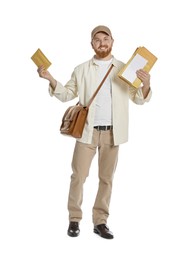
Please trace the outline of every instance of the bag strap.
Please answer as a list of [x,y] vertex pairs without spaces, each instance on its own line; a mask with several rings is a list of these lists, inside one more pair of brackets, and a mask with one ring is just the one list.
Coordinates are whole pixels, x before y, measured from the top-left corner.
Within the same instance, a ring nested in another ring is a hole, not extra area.
[[100,89],[105,81],[110,72],[114,65],[112,63],[109,69],[101,82],[98,87],[89,101],[88,105],[85,107],[89,108],[89,107],[97,94]]

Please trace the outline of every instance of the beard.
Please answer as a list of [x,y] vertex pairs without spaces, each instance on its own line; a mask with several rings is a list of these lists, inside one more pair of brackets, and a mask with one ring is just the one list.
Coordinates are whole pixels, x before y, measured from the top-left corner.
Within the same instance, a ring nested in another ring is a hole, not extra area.
[[[96,54],[99,58],[104,58],[108,56],[111,52],[112,51],[112,47],[111,47],[106,50],[101,50],[100,48],[95,50],[94,50]],[[103,47],[108,47],[106,46],[100,46]]]

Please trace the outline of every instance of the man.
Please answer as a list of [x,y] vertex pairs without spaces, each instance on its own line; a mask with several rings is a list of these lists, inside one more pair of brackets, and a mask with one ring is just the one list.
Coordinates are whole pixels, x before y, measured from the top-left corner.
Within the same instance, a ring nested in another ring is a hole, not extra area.
[[90,108],[82,137],[76,141],[72,162],[72,171],[69,195],[68,198],[69,224],[67,234],[72,237],[77,237],[80,233],[79,224],[82,218],[82,212],[81,207],[83,199],[83,185],[89,173],[90,166],[93,158],[98,149],[99,185],[95,201],[92,212],[92,218],[94,226],[94,232],[103,238],[110,239],[114,237],[107,225],[107,221],[109,214],[109,208],[112,190],[112,182],[114,173],[117,165],[119,145],[128,141],[128,106],[129,98],[137,104],[143,104],[149,100],[151,96],[150,83],[150,74],[142,70],[137,70],[137,76],[142,82],[142,86],[138,89],[128,85],[119,78],[117,74],[125,64],[115,59],[111,52],[114,41],[112,34],[109,28],[100,24],[91,31],[91,45],[95,53],[94,57],[88,61],[75,67],[70,80],[63,86],[60,82],[56,81],[53,77],[43,66],[38,69],[39,76],[46,79],[50,82],[49,89],[51,95],[56,97],[63,102],[73,99],[78,96],[81,104],[86,105],[106,73],[111,64],[114,65],[109,75],[97,95]]

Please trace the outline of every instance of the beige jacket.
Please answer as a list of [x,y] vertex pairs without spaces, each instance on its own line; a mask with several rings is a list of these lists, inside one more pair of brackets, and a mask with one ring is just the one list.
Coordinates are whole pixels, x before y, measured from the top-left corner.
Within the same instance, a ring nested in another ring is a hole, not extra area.
[[[124,143],[128,141],[128,128],[129,98],[135,103],[141,105],[150,100],[151,96],[151,89],[146,99],[144,99],[141,88],[138,89],[134,87],[131,87],[118,77],[117,74],[124,65],[124,63],[113,58],[113,68],[109,75],[111,80],[112,92],[113,133],[114,139],[114,145],[118,145]],[[84,63],[77,66],[74,70],[72,74],[70,79],[64,87],[60,82],[58,82],[54,91],[49,87],[50,96],[54,96],[63,102],[71,100],[78,97],[81,104],[86,105],[91,97],[98,86],[97,79],[97,73],[99,66],[95,63],[93,57],[92,59]],[[84,143],[91,143],[93,131],[93,126],[95,111],[95,103],[96,101],[95,98],[90,107],[82,138],[77,140]]]

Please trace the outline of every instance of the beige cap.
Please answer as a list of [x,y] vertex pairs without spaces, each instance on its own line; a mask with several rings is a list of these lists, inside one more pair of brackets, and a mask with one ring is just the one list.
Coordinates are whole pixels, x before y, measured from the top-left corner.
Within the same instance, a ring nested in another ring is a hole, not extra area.
[[112,37],[112,36],[111,32],[109,28],[103,25],[100,25],[96,27],[92,30],[91,35],[91,39],[93,39],[96,33],[97,34],[99,32],[103,32],[107,34]]

